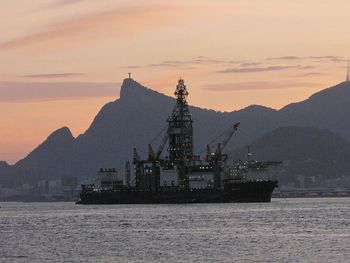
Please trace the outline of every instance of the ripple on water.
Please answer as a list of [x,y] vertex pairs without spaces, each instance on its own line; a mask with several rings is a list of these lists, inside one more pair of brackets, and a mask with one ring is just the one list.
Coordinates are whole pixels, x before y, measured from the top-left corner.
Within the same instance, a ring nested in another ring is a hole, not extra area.
[[0,220],[0,262],[125,262],[129,261],[136,262],[190,262],[233,262],[347,262],[350,254],[349,242],[350,238],[350,215],[349,198],[325,198],[321,199],[275,199],[269,204],[199,204],[177,205],[121,205],[99,206],[81,206],[70,203],[1,203]]

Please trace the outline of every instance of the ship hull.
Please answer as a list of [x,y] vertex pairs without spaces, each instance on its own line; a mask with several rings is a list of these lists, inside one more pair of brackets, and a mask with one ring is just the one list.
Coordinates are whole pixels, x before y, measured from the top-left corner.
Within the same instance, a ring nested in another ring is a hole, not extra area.
[[278,185],[277,181],[267,180],[269,181],[252,181],[236,182],[225,184],[224,189],[220,190],[206,189],[176,190],[169,190],[151,191],[147,189],[129,188],[123,188],[111,190],[97,190],[88,189],[82,190],[78,204],[169,204],[192,203],[218,203],[241,202],[270,202],[272,193],[274,189]]

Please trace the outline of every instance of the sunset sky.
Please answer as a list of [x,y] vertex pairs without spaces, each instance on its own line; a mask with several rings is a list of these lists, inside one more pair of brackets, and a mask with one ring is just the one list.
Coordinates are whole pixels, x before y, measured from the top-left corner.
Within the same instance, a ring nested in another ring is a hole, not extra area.
[[190,93],[189,104],[224,111],[233,111],[255,103],[278,109],[289,103],[303,100],[315,92],[345,80],[346,62],[350,54],[350,0],[344,0],[200,0],[173,1],[75,0],[0,0],[0,159],[12,163],[24,157],[58,127],[68,126],[75,137],[86,130],[101,107],[106,103],[119,97],[120,84],[130,71],[135,80],[148,87],[172,96],[178,77],[184,78]]

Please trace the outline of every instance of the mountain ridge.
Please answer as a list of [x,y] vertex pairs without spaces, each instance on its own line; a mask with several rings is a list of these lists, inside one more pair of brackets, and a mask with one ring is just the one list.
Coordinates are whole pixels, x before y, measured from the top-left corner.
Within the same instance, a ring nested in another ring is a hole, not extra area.
[[[26,157],[11,167],[15,176],[21,176],[24,181],[31,177],[40,178],[55,178],[68,174],[83,178],[93,177],[99,167],[115,167],[122,169],[125,161],[131,159],[133,147],[138,148],[141,154],[145,155],[147,151],[147,144],[159,145],[162,136],[155,137],[166,125],[166,118],[170,115],[174,105],[175,99],[145,87],[131,79],[125,79],[120,90],[120,98],[105,104],[97,114],[89,127],[85,132],[74,138],[67,126],[55,131]],[[345,138],[350,139],[350,126],[345,123],[350,110],[346,113],[340,114],[342,119],[336,118],[339,114],[334,108],[338,110],[347,109],[350,102],[346,96],[350,97],[350,83],[344,82],[338,85],[328,88],[326,92],[318,92],[301,102],[290,104],[278,110],[259,105],[251,105],[240,110],[229,112],[223,112],[205,109],[194,106],[189,106],[194,120],[194,141],[196,153],[204,150],[207,143],[228,128],[234,123],[240,121],[241,127],[227,147],[227,151],[241,147],[270,131],[283,126],[309,126],[329,129]],[[326,98],[343,97],[341,101],[344,105],[337,105]],[[336,119],[339,125],[332,125]],[[342,95],[332,94],[338,92],[339,89]]]

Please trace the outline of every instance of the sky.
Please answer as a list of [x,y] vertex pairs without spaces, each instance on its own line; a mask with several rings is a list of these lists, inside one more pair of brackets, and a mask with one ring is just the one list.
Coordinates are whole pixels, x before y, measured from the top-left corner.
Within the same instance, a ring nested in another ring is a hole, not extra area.
[[116,100],[119,96],[120,84],[130,71],[133,79],[148,87],[168,95],[172,96],[178,77],[184,78],[189,92],[189,104],[222,111],[232,111],[256,104],[278,109],[290,103],[304,100],[316,92],[345,80],[347,60],[350,56],[350,1],[346,0],[209,0],[145,1],[109,0],[0,0],[0,159],[12,164],[24,157],[58,128],[68,126],[75,137],[82,133],[88,128],[96,114],[105,103]]

